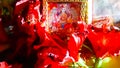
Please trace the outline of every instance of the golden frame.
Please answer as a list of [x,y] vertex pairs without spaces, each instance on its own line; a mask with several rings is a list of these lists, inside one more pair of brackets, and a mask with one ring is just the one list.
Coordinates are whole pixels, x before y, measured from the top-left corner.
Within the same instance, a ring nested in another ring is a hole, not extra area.
[[[44,15],[46,19],[45,22],[45,26],[48,27],[49,26],[48,23],[48,7],[49,3],[61,3],[59,2],[64,3],[71,3],[72,2],[73,3],[78,2],[76,3],[81,3],[81,7],[80,5],[81,11],[78,13],[80,13],[79,18],[80,16],[80,21],[83,21],[87,23],[88,25],[90,21],[91,24],[92,16],[92,11],[91,13],[92,10],[90,10],[90,11],[89,13],[89,7],[90,6],[93,4],[89,5],[89,3],[91,0],[44,0],[43,3],[43,17]],[[45,28],[48,30],[49,30],[49,28]],[[90,9],[93,9],[91,7]]]

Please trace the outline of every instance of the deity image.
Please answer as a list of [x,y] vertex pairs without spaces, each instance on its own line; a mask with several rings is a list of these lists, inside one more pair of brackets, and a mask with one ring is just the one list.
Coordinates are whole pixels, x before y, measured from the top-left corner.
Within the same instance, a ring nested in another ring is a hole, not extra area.
[[48,22],[49,26],[50,30],[51,28],[51,32],[58,31],[60,29],[64,29],[64,26],[69,23],[70,24],[71,23],[72,25],[73,22],[77,22],[79,18],[78,19],[79,15],[79,14],[77,10],[76,11],[76,7],[73,7],[72,3],[55,3],[54,7],[53,5],[50,4],[52,3],[49,3],[49,7],[51,7],[52,5],[52,7],[49,11],[48,16],[48,20],[49,24]]

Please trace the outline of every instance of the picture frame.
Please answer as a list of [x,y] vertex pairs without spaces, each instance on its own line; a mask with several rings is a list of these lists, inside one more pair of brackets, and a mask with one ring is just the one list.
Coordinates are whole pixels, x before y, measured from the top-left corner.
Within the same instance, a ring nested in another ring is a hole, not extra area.
[[[88,20],[89,16],[88,14],[89,12],[88,13],[89,8],[88,10],[89,3],[88,2],[90,1],[86,0],[45,0],[43,4],[43,15],[45,19],[44,23],[45,21],[45,24],[46,30],[50,31],[50,29],[54,26],[51,24],[56,23],[61,23],[58,21],[62,21],[60,20],[60,15],[61,16],[66,16],[67,18],[67,20],[70,16],[71,14],[72,18],[71,22],[70,21],[69,19],[69,22],[66,23],[77,22],[78,21],[83,21],[87,23],[88,23],[89,19]],[[62,15],[63,10],[65,13],[64,14],[66,15]],[[62,18],[63,18],[65,17],[61,17]],[[61,6],[63,7],[60,7]]]

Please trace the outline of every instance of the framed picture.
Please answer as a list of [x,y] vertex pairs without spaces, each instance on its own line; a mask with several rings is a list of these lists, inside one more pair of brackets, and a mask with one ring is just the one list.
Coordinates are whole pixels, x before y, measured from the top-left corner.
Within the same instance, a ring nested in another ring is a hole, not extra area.
[[83,21],[87,23],[88,23],[88,0],[46,0],[45,2],[44,0],[43,7],[43,16],[44,16],[46,20],[45,21],[45,26],[47,29],[48,30],[52,31],[51,30],[53,31],[51,32],[57,31],[58,28],[62,28],[63,29],[65,24],[70,23],[76,23],[78,21]]

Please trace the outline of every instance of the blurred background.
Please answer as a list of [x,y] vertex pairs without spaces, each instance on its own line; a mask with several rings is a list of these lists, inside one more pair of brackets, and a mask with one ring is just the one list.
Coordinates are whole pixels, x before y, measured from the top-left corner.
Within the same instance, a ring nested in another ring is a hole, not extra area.
[[93,0],[93,18],[100,17],[109,16],[113,17],[115,23],[119,22],[120,20],[120,1],[118,0]]

